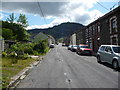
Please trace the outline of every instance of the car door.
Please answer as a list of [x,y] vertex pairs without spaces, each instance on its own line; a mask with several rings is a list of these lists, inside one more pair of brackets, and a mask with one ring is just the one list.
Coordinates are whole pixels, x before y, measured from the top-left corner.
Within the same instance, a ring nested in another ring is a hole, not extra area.
[[107,46],[105,50],[104,59],[106,62],[111,63],[113,57],[112,52],[112,50],[110,46]]
[[98,52],[100,56],[101,61],[104,61],[105,51],[106,46],[102,46],[99,50]]

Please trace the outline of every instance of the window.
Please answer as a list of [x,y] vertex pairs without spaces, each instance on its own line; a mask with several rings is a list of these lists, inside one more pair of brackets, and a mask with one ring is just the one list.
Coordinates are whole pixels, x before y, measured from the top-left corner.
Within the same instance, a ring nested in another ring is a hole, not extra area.
[[107,46],[109,47],[106,47],[105,51],[107,52],[111,51],[110,52],[112,51],[111,47]]
[[93,25],[92,30],[92,35],[96,34],[95,33],[95,25]]
[[118,45],[118,39],[117,35],[112,35],[111,38],[111,44],[114,45]]
[[113,47],[113,51],[116,53],[120,53],[120,47]]
[[100,23],[98,22],[96,26],[97,26],[97,33],[101,32],[100,31]]
[[98,32],[100,32],[100,26],[98,26]]
[[114,19],[112,19],[111,22],[112,29],[117,28],[116,24],[116,20]]
[[80,48],[90,48],[87,46],[80,46]]
[[116,19],[118,18],[114,17],[110,19],[110,24],[111,22],[110,28],[111,26],[110,30],[110,34],[111,32],[112,34],[116,32],[117,32],[117,20]]
[[105,47],[106,46],[103,46],[99,49],[102,51],[104,51]]

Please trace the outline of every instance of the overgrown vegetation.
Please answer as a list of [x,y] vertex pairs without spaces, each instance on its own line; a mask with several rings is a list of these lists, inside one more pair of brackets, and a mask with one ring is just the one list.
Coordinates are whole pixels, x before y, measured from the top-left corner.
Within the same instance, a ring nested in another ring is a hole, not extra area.
[[11,46],[12,47],[8,49],[4,52],[2,52],[2,72],[3,70],[2,74],[3,78],[2,76],[2,82],[3,88],[6,88],[10,81],[11,81],[11,77],[12,77],[22,70],[23,69],[28,66],[30,66],[28,65],[34,61],[36,60],[29,58],[29,55],[43,55],[48,52],[49,49],[47,40],[41,40],[43,41],[39,41],[38,43],[21,43],[19,42]]
[[30,66],[28,65],[34,61],[36,60],[31,58],[23,59],[22,59],[15,57],[10,58],[12,57],[3,57],[2,60],[2,88],[6,88],[10,81],[11,81],[11,77],[12,77],[18,73],[23,69],[28,66]]
[[48,45],[48,41],[47,40],[43,40],[41,41],[40,41],[36,43],[23,43],[17,42],[17,43],[12,45],[10,49],[7,49],[4,53],[3,51],[3,56],[5,56],[5,52],[9,54],[10,56],[11,54],[12,53],[16,53],[17,55],[17,56],[26,54],[33,55],[42,55],[46,53],[47,53],[47,52],[49,49]]
[[14,13],[12,13],[12,14],[8,16],[10,17],[6,19],[9,21],[0,21],[1,24],[2,22],[2,28],[0,28],[0,31],[2,31],[2,36],[1,38],[5,40],[11,41],[15,41],[15,43],[11,45],[10,46],[10,47],[6,49],[6,47],[3,53],[2,51],[2,59],[0,59],[0,62],[2,62],[2,77],[0,77],[0,80],[2,80],[3,89],[4,87],[5,89],[11,80],[11,77],[15,75],[19,72],[26,67],[35,60],[29,57],[31,55],[43,55],[47,53],[49,49],[48,45],[48,41],[47,39],[43,39],[39,41],[35,42],[29,42],[30,38],[29,40],[30,35],[31,34],[27,33],[26,29],[24,28],[28,26],[28,22],[26,16],[22,14],[20,14],[19,19],[17,21],[19,23],[14,23],[15,19],[16,20],[16,16],[15,18]]

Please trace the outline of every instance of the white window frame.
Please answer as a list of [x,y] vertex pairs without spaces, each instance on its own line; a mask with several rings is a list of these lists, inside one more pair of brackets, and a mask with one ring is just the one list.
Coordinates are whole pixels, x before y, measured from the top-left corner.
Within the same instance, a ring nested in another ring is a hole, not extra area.
[[114,34],[116,35],[112,35],[110,36],[111,46],[113,44],[112,39],[114,37],[116,37],[116,42],[118,46],[118,35]]
[[117,28],[117,18],[118,17],[114,16],[110,18],[110,34],[112,34],[112,20],[114,19],[116,23],[116,29],[115,27],[116,33],[118,31]]

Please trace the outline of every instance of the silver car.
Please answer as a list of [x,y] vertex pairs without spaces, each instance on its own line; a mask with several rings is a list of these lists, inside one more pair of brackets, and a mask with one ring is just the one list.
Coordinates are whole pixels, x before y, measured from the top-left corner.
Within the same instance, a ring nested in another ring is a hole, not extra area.
[[120,46],[116,45],[101,45],[99,48],[98,52],[97,53],[97,62],[100,62],[98,63],[102,62],[106,62],[112,64],[114,69],[118,69],[120,66]]
[[68,50],[71,50],[72,45],[69,45],[68,48]]

